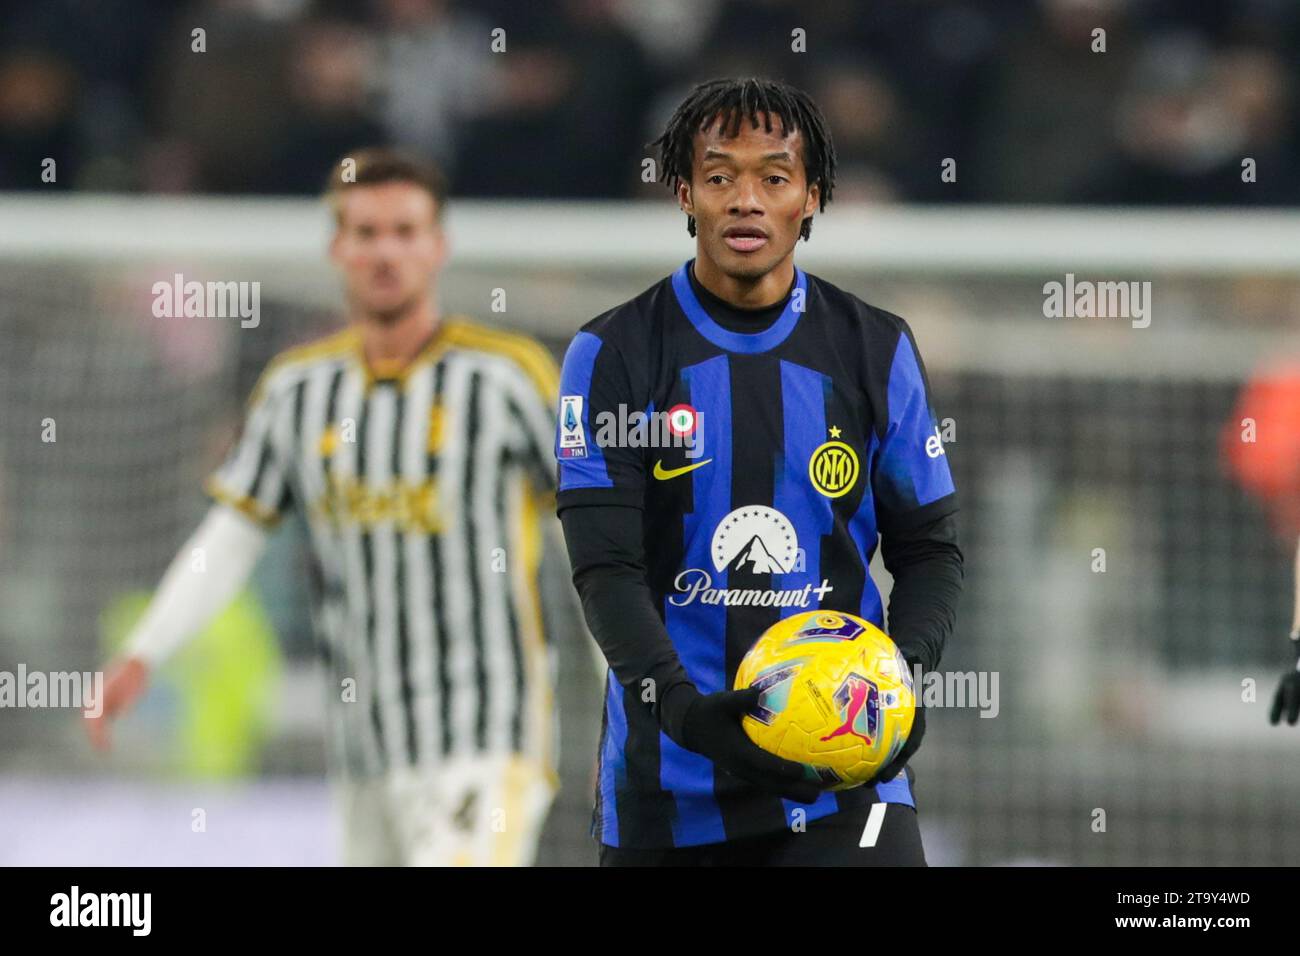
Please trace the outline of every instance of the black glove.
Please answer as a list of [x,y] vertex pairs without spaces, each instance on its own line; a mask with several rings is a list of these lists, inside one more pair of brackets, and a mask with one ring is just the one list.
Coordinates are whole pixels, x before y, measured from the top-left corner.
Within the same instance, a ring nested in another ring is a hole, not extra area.
[[897,756],[871,781],[870,785],[891,781],[904,769],[907,762],[919,747],[926,729],[925,710],[919,700],[916,704],[913,725],[904,746]]
[[[904,746],[897,756],[870,781],[869,785],[891,781],[904,769],[907,762],[918,749],[924,736],[926,727],[925,713],[921,700],[921,687],[919,682],[915,689],[915,713],[912,727]],[[909,673],[915,673],[917,665],[922,659],[920,655],[911,650],[904,650],[904,656]],[[922,674],[930,668],[922,664]]]
[[1279,722],[1281,717],[1285,712],[1288,725],[1295,725],[1300,717],[1300,642],[1292,641],[1296,654],[1296,665],[1283,677],[1275,694],[1270,715],[1270,723],[1276,726]]
[[701,694],[690,684],[677,684],[669,689],[660,706],[660,721],[665,733],[680,746],[709,758],[724,770],[760,789],[802,803],[813,803],[820,795],[822,787],[811,779],[801,764],[775,756],[756,745],[744,731],[741,719],[746,712],[756,707],[762,693],[759,688]]

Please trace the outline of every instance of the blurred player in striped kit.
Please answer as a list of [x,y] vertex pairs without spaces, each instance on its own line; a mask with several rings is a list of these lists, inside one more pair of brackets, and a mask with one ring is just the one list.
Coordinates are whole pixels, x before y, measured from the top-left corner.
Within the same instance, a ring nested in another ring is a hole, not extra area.
[[[329,255],[346,283],[350,327],[322,341],[283,353],[268,366],[250,400],[243,434],[207,487],[215,503],[190,541],[182,548],[106,683],[104,717],[89,724],[93,741],[107,747],[109,719],[129,708],[144,692],[152,668],[201,629],[242,587],[267,539],[267,530],[293,509],[305,519],[311,540],[316,630],[328,673],[331,751],[339,772],[345,861],[350,864],[529,864],[556,788],[552,666],[545,639],[538,573],[546,516],[553,510],[555,464],[552,446],[558,375],[549,353],[529,339],[438,314],[434,288],[447,251],[441,220],[447,192],[439,171],[419,160],[384,150],[365,150],[339,163],[326,194],[337,220]],[[205,557],[203,574],[190,567],[196,548]]]

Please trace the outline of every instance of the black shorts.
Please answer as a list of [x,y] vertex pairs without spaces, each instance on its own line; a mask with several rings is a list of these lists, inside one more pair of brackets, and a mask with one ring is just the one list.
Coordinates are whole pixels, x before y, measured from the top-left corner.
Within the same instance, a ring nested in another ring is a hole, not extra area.
[[926,866],[916,813],[912,807],[897,803],[876,803],[832,814],[810,822],[803,831],[788,830],[720,843],[686,847],[645,849],[619,848],[601,844],[599,852],[600,866]]

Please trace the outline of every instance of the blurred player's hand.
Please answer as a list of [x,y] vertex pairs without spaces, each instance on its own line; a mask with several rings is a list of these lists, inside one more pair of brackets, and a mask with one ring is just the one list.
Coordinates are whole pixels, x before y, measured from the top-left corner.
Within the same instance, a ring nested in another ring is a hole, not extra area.
[[111,664],[105,676],[101,711],[99,716],[85,716],[87,733],[93,746],[104,751],[110,750],[110,725],[112,720],[128,712],[145,692],[149,681],[149,667],[141,658],[131,657]]
[[894,779],[899,773],[903,771],[907,762],[919,747],[924,736],[926,727],[925,710],[922,704],[917,700],[912,728],[902,750],[876,777],[869,781],[868,785],[887,782]]
[[[664,704],[675,718],[666,721],[665,732],[683,747],[710,758],[720,767],[758,788],[801,803],[812,803],[819,797],[822,788],[808,779],[802,765],[770,754],[755,744],[742,729],[741,717],[758,704],[762,691],[755,687],[734,691],[722,691],[701,696],[689,683],[672,688]],[[670,733],[668,723],[674,728]]]
[[1300,650],[1298,650],[1296,664],[1291,671],[1284,675],[1276,691],[1270,714],[1270,724],[1277,725],[1284,713],[1289,725],[1295,725],[1300,717]]

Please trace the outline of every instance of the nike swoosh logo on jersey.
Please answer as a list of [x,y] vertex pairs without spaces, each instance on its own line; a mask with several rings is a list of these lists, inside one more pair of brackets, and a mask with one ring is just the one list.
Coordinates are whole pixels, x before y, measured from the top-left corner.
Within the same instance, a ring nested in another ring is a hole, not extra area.
[[661,460],[656,462],[653,469],[653,477],[659,480],[668,480],[687,473],[710,463],[713,459],[708,459],[700,462],[673,469],[665,469],[662,464]]

